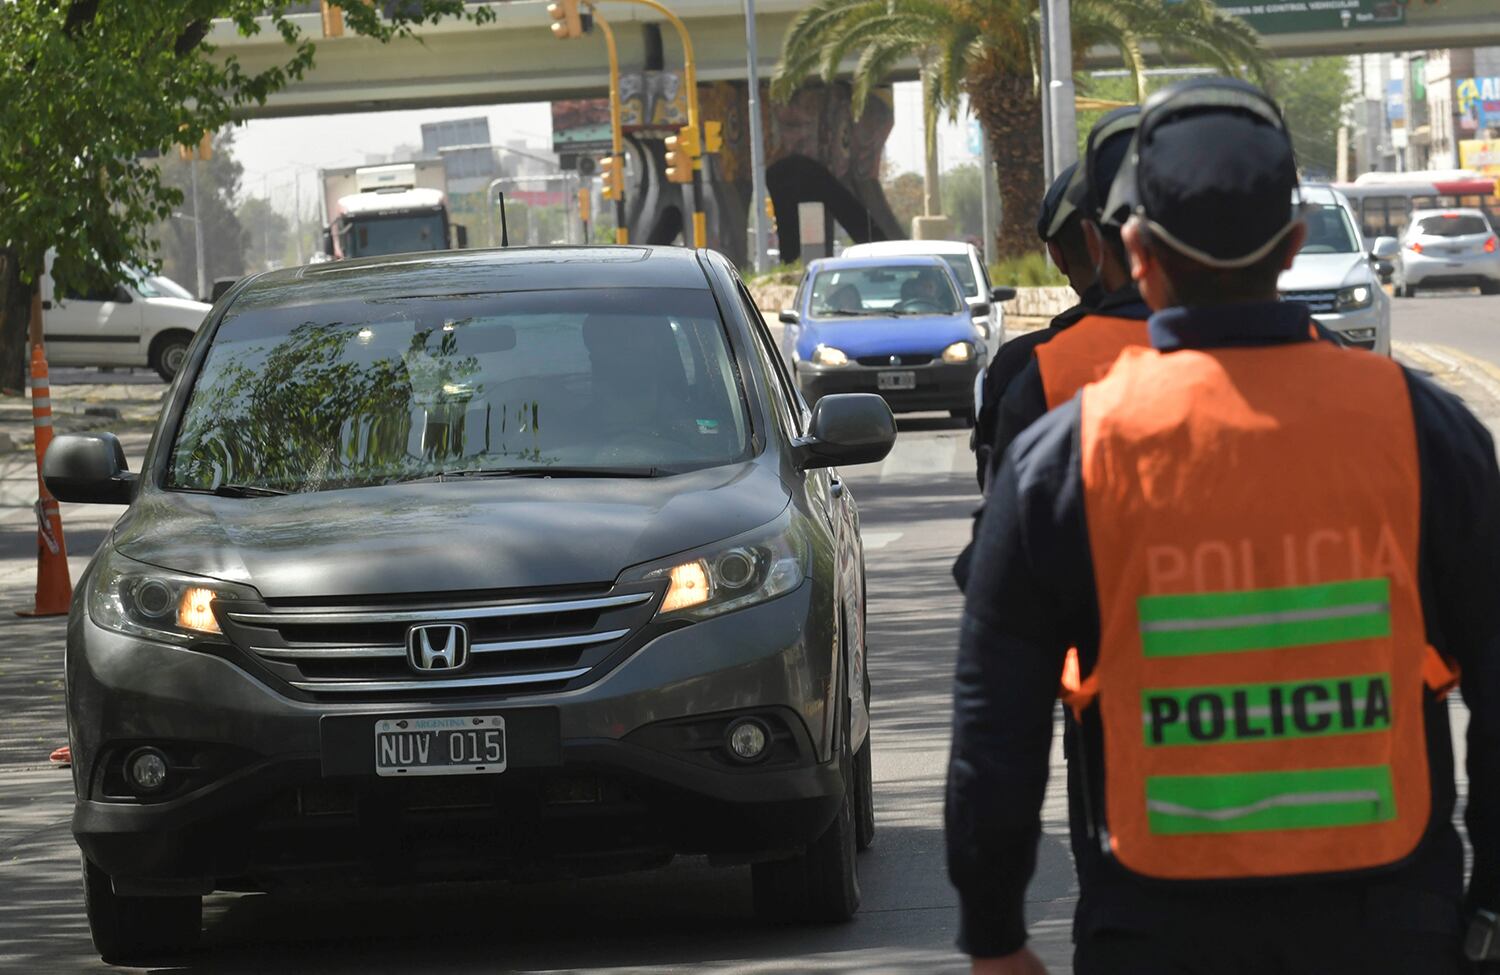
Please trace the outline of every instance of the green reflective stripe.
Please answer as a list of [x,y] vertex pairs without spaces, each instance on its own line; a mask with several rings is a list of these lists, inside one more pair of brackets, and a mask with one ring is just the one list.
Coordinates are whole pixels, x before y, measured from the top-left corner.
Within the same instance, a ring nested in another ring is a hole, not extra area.
[[1147,658],[1282,648],[1381,637],[1390,635],[1389,580],[1381,578],[1309,586],[1197,594],[1143,596],[1137,601],[1144,652]]
[[1315,680],[1143,690],[1141,696],[1144,743],[1149,747],[1244,742],[1377,732],[1390,728],[1392,703],[1389,676],[1383,673]]
[[1267,830],[1340,827],[1372,824],[1392,820],[1396,814],[1389,766],[1361,767],[1194,776],[1156,776],[1147,778],[1146,793],[1150,832],[1157,835],[1245,832]]

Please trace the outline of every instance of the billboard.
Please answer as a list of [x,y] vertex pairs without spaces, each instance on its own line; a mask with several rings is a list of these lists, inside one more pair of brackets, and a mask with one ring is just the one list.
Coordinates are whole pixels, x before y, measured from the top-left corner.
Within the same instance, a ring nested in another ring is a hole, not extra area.
[[1463,140],[1459,141],[1460,164],[1463,169],[1470,169],[1488,175],[1500,177],[1500,139],[1488,140]]
[[1500,129],[1500,77],[1466,78],[1458,82],[1455,89],[1458,113],[1460,117],[1460,127],[1463,131],[1474,132],[1492,127]]
[[1215,0],[1225,12],[1244,18],[1249,25],[1261,33],[1293,33],[1398,26],[1405,24],[1406,6],[1405,0]]

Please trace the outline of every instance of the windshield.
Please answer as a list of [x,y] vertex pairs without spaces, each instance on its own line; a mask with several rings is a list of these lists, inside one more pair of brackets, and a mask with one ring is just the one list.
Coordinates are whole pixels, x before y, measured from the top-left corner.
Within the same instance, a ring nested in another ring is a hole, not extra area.
[[1359,240],[1344,208],[1336,204],[1326,205],[1312,205],[1304,218],[1309,233],[1300,254],[1357,253],[1361,251]]
[[1489,227],[1483,216],[1463,214],[1446,214],[1421,218],[1416,225],[1413,235],[1445,237],[1454,237],[1489,234]]
[[145,298],[165,297],[189,300],[196,300],[189,291],[169,278],[157,275],[136,275],[134,279],[136,290]]
[[233,484],[295,492],[367,486],[462,471],[626,468],[667,474],[746,459],[750,443],[742,390],[714,301],[708,291],[595,289],[434,298],[338,302],[254,310],[225,320],[216,333],[173,444],[166,486],[207,491]]
[[967,296],[979,296],[979,291],[971,262],[967,254],[953,254],[949,255],[942,255],[942,259],[946,262],[954,273],[960,285],[963,294]]
[[445,216],[441,210],[418,214],[382,215],[363,215],[343,218],[346,222],[341,232],[344,257],[361,257],[446,249],[447,245]]
[[942,268],[934,265],[899,265],[884,267],[863,267],[821,271],[813,278],[811,310],[814,315],[831,317],[901,313],[925,314],[958,312],[963,307],[949,276]]

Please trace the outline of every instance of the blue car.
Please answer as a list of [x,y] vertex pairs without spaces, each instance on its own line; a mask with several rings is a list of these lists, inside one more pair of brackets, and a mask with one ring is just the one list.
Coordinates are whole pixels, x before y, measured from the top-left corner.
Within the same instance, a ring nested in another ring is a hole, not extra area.
[[976,323],[950,268],[938,257],[916,256],[825,259],[813,262],[804,274],[793,308],[781,312],[780,320],[787,325],[782,346],[809,404],[828,394],[872,391],[884,397],[893,412],[948,410],[952,416],[972,422],[975,382],[989,356],[982,328]]

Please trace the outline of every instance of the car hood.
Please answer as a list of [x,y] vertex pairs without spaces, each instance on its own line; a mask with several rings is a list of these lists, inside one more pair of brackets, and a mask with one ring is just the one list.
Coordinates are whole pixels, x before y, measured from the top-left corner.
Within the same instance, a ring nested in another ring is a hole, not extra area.
[[799,336],[797,351],[801,359],[810,359],[815,346],[822,344],[841,349],[851,358],[882,355],[920,353],[937,354],[956,341],[975,341],[975,329],[967,308],[962,314],[918,317],[870,317],[835,320],[816,319],[807,321]]
[[191,300],[168,297],[154,297],[143,300],[152,312],[162,311],[170,313],[173,317],[196,324],[201,322],[212,309],[212,305]]
[[1297,291],[1335,290],[1350,283],[1356,269],[1363,265],[1368,269],[1368,262],[1364,255],[1356,253],[1337,253],[1333,254],[1303,254],[1296,257],[1291,268],[1280,275],[1278,285],[1282,292]]
[[773,520],[790,501],[772,463],[751,462],[673,476],[647,479],[499,479],[414,483],[239,500],[191,493],[152,491],[142,496],[116,528],[114,545],[126,557],[168,569],[252,585],[266,598],[368,596],[612,583],[626,567],[666,557],[746,531]]

